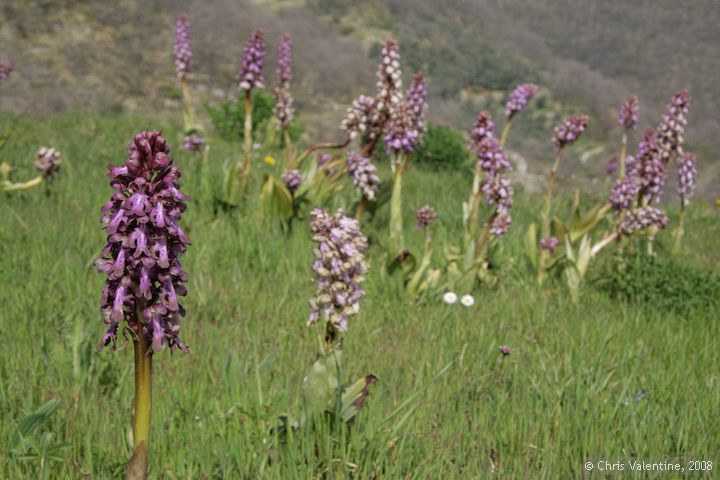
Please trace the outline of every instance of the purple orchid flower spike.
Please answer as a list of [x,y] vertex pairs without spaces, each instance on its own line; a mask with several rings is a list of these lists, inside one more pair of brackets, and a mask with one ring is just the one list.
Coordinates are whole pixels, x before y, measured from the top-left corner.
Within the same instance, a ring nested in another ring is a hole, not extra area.
[[178,336],[180,326],[179,321],[185,312],[177,297],[185,295],[187,276],[178,260],[190,241],[178,223],[187,206],[183,201],[187,199],[179,190],[177,182],[181,174],[169,155],[170,149],[159,132],[145,131],[135,136],[128,150],[128,159],[122,167],[109,167],[109,183],[115,191],[108,203],[103,206],[101,220],[108,233],[107,244],[95,264],[98,270],[107,274],[101,305],[101,311],[108,328],[99,348],[116,343],[119,325],[124,319],[136,335],[147,337],[155,352],[165,347],[187,350]]

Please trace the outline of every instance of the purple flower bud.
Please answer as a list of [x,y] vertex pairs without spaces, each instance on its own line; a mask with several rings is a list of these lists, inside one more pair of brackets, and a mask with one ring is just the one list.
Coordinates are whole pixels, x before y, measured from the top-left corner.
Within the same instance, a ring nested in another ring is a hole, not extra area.
[[618,225],[617,229],[619,234],[629,236],[636,232],[643,230],[651,226],[662,228],[666,228],[668,221],[668,217],[663,211],[653,207],[643,207],[628,211],[622,220]]
[[325,152],[318,152],[316,156],[316,163],[318,168],[321,168],[328,163],[331,159],[332,158],[330,154]]
[[286,128],[290,125],[294,115],[293,98],[290,91],[290,84],[292,77],[292,50],[293,46],[292,41],[289,35],[285,34],[281,39],[277,51],[277,61],[276,74],[277,84],[274,91],[275,103],[274,112],[279,127]]
[[426,129],[426,115],[427,107],[426,100],[427,92],[422,73],[416,74],[404,100],[400,101],[390,113],[389,120],[385,126],[386,135],[385,140],[386,146],[389,151],[403,151],[409,154],[419,142]]
[[416,211],[416,220],[417,218],[416,228],[423,228],[427,229],[432,222],[437,219],[438,215],[434,208],[427,204],[422,207]]
[[633,159],[632,165],[629,162],[628,176],[639,176],[641,190],[639,195],[650,203],[656,203],[660,200],[667,176],[667,167],[663,160],[662,151],[657,141],[656,131],[650,127],[645,132],[641,140],[638,145],[637,154],[637,160]]
[[697,163],[695,155],[691,153],[686,153],[678,160],[677,177],[677,191],[683,203],[687,205],[694,194],[696,186],[697,172]]
[[180,192],[177,184],[180,174],[169,155],[169,148],[159,132],[145,131],[135,136],[128,150],[128,158],[123,167],[109,167],[110,184],[116,191],[103,209],[102,221],[106,227],[108,235],[107,245],[95,263],[99,271],[108,274],[101,302],[101,311],[108,328],[99,348],[116,343],[118,325],[124,319],[138,335],[145,335],[152,343],[153,350],[158,351],[165,345],[172,349],[187,350],[177,336],[180,328],[179,319],[185,313],[177,297],[185,295],[187,276],[177,260],[190,242],[177,223],[186,206],[181,200],[185,198]]
[[565,120],[563,123],[555,127],[555,134],[553,138],[554,143],[560,148],[573,144],[587,128],[589,118],[584,115],[573,115]]
[[492,177],[487,177],[482,184],[482,190],[485,195],[485,203],[489,206],[496,206],[497,210],[502,213],[507,213],[512,205],[514,192],[511,184],[508,178],[503,175],[499,174]]
[[184,136],[182,148],[186,151],[193,153],[199,153],[203,151],[205,147],[206,143],[205,139],[199,134],[194,133],[190,135]]
[[535,96],[539,88],[536,84],[527,83],[526,84],[522,84],[516,87],[510,95],[505,108],[505,115],[508,119],[512,118],[515,114],[523,111],[526,107],[530,99]]
[[407,90],[406,99],[407,107],[412,120],[412,127],[416,130],[419,137],[425,134],[426,128],[427,102],[427,89],[422,72],[417,72],[413,77],[411,84]]
[[619,109],[617,123],[622,126],[627,130],[634,129],[636,128],[639,120],[639,101],[637,96],[629,96]]
[[501,148],[498,140],[491,136],[484,138],[475,144],[475,148],[477,160],[477,166],[489,177],[493,177],[505,170],[511,170],[512,167]]
[[477,117],[471,132],[471,142],[469,148],[476,149],[478,144],[485,138],[494,136],[494,124],[489,114],[483,111]]
[[10,61],[6,59],[2,59],[4,60],[0,60],[0,80],[7,78],[11,73],[13,71],[13,67]]
[[541,239],[539,243],[539,250],[546,251],[552,254],[557,247],[559,242],[557,238],[553,236],[547,237]]
[[365,198],[372,201],[379,189],[380,181],[376,168],[372,163],[369,158],[365,157],[358,153],[352,151],[348,153],[347,160],[348,172],[353,183],[357,191]]
[[493,236],[498,237],[503,235],[508,232],[510,228],[512,223],[512,219],[510,215],[506,213],[501,213],[495,217],[491,226],[490,232]]
[[363,137],[363,142],[369,142],[378,136],[381,132],[382,126],[380,113],[377,107],[377,103],[375,99],[364,95],[360,95],[347,110],[347,114],[341,125],[341,129],[345,131],[351,139],[355,138],[359,132]]
[[510,348],[506,345],[502,345],[498,347],[500,351],[503,356],[508,356],[512,353],[511,352]]
[[302,180],[301,172],[296,169],[291,169],[283,171],[281,176],[283,182],[290,193],[293,194],[300,187]]
[[662,117],[662,119],[657,129],[657,141],[663,161],[667,163],[671,155],[676,151],[682,147],[684,131],[687,120],[688,111],[691,100],[689,93],[685,90],[681,90],[675,93],[667,107],[666,113]]
[[174,46],[174,62],[178,79],[183,80],[190,71],[192,58],[192,54],[190,38],[190,24],[186,16],[180,15],[176,22],[176,32]]
[[41,147],[37,152],[35,157],[34,164],[37,170],[41,172],[46,181],[51,181],[60,169],[61,157],[59,152],[53,148]]
[[609,159],[607,164],[606,171],[607,176],[612,177],[616,175],[619,169],[619,163],[618,156],[616,155],[612,155]]
[[381,60],[378,66],[377,77],[378,79],[377,84],[376,107],[382,118],[389,118],[394,115],[394,110],[399,107],[403,99],[402,82],[402,74],[400,66],[400,58],[397,43],[391,40],[387,40],[383,45],[381,53]]
[[618,179],[612,189],[609,199],[609,201],[613,209],[618,212],[629,209],[632,205],[633,201],[640,191],[641,185],[639,179],[636,177],[631,175],[627,175],[622,179]]
[[407,103],[403,102],[394,112],[386,126],[387,133],[384,140],[388,151],[393,151],[398,152],[403,151],[406,153],[411,153],[419,140],[419,133],[415,128],[414,119],[408,107]]
[[361,284],[365,279],[368,267],[364,255],[367,250],[367,239],[360,229],[358,221],[347,217],[340,208],[334,216],[329,214],[320,208],[314,208],[311,213],[312,240],[319,246],[314,250],[314,260],[312,265],[317,287],[315,295],[309,302],[312,309],[307,325],[313,325],[322,315],[337,331],[347,331],[347,318],[359,312],[359,302],[364,293]]
[[263,88],[263,76],[262,74],[263,60],[266,53],[266,48],[264,34],[261,30],[253,30],[243,49],[243,55],[240,69],[237,75],[237,78],[240,88],[251,92],[253,88]]

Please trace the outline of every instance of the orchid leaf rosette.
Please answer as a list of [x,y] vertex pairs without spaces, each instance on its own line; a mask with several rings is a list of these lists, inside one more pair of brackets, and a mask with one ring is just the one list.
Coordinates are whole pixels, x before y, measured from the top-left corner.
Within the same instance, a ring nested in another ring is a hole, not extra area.
[[325,322],[324,332],[319,342],[320,346],[317,358],[304,380],[302,389],[304,404],[303,420],[328,411],[346,422],[355,416],[368,393],[368,388],[377,379],[372,375],[366,375],[353,385],[345,386],[341,383],[342,351],[342,336],[348,331],[349,320],[359,313],[361,300],[365,293],[362,286],[369,267],[364,257],[368,247],[367,239],[360,229],[358,221],[346,216],[340,208],[334,215],[316,207],[311,213],[312,238],[316,246],[313,253],[312,270],[316,285],[315,295],[310,299],[311,312],[307,324],[311,326],[319,322]]
[[108,176],[114,192],[111,198],[102,208],[101,220],[107,232],[107,244],[95,264],[98,270],[107,275],[101,302],[101,311],[107,330],[100,344],[100,349],[109,345],[116,346],[120,326],[125,322],[135,348],[136,395],[133,427],[135,448],[133,456],[128,465],[127,478],[144,478],[147,473],[150,424],[152,355],[165,348],[188,351],[179,337],[180,321],[185,312],[178,298],[186,294],[187,276],[178,258],[191,242],[179,224],[180,218],[186,207],[184,201],[188,198],[180,192],[178,182],[181,172],[173,163],[168,145],[159,132],[145,131],[136,135],[129,147],[127,160],[122,166],[110,166]]

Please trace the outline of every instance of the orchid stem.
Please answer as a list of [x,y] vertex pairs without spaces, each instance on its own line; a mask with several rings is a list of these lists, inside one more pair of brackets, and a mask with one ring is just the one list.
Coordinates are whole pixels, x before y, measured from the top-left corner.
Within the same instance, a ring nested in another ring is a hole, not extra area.
[[126,468],[126,480],[146,480],[148,473],[150,429],[151,421],[152,391],[152,352],[149,341],[141,331],[134,340],[135,372],[135,395],[133,427],[134,450]]
[[509,132],[511,128],[512,124],[513,117],[511,115],[510,117],[505,124],[503,129],[501,133],[500,142],[500,149],[504,149],[505,144],[508,137]]
[[620,154],[619,163],[619,179],[623,179],[626,174],[626,162],[627,148],[628,134],[628,130],[629,129],[625,128],[622,139]]
[[246,176],[249,173],[252,154],[253,143],[252,132],[253,128],[252,126],[253,104],[251,91],[247,89],[245,96],[245,107],[244,130],[244,161],[242,169],[242,176]]
[[189,132],[195,128],[194,112],[193,110],[191,96],[189,86],[187,81],[184,77],[181,81],[181,86],[183,101],[184,118],[184,122],[185,132]]
[[390,227],[390,242],[391,254],[393,257],[400,254],[404,249],[404,239],[402,221],[402,177],[403,171],[407,162],[407,154],[398,153],[395,168],[391,204]]

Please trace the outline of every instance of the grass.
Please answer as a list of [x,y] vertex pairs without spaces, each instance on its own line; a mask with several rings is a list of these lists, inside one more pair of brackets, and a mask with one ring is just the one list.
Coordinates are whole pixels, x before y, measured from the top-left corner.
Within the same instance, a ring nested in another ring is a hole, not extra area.
[[[51,144],[63,153],[63,169],[49,194],[40,189],[0,197],[0,443],[0,478],[36,478],[46,470],[52,478],[120,478],[131,451],[128,439],[133,391],[131,347],[98,353],[95,348],[105,330],[97,309],[104,278],[90,266],[105,241],[99,221],[100,207],[109,197],[105,165],[123,162],[131,136],[140,128],[163,128],[186,175],[183,190],[194,196],[183,222],[193,242],[183,263],[190,276],[182,337],[192,350],[189,356],[165,352],[156,356],[150,478],[487,478],[496,467],[498,478],[582,478],[585,459],[661,461],[678,459],[720,462],[717,414],[720,409],[720,370],[718,310],[691,310],[682,315],[614,301],[597,288],[587,287],[579,304],[572,304],[559,283],[540,290],[524,269],[521,250],[523,228],[538,208],[539,198],[520,194],[514,212],[515,225],[498,254],[502,283],[497,289],[477,292],[475,307],[446,306],[436,297],[421,305],[408,301],[383,274],[380,242],[385,236],[388,211],[384,208],[364,226],[371,239],[371,271],[360,315],[352,319],[346,342],[346,381],[371,372],[379,378],[353,429],[325,435],[305,432],[284,445],[267,433],[283,412],[299,413],[301,380],[312,361],[319,328],[306,328],[307,300],[314,290],[309,271],[312,247],[306,222],[296,222],[290,235],[251,214],[214,216],[189,156],[179,151],[179,131],[174,121],[119,116],[78,115],[20,119],[0,158],[17,167],[18,180],[34,175],[28,165],[38,146]],[[411,231],[415,207],[431,202],[441,215],[434,231],[438,245],[460,241],[460,207],[472,178],[464,172],[429,172],[411,168],[405,183],[406,235],[417,252],[422,234]],[[68,444],[49,465],[8,454],[11,438],[20,421],[50,399],[60,400],[60,407],[39,432],[51,432],[50,444]],[[687,261],[713,269],[720,261],[717,214],[699,207],[690,210]],[[238,148],[211,137],[212,182],[219,188],[222,162]],[[513,350],[509,357],[502,357],[497,347],[505,343]],[[654,478],[651,473],[631,474],[624,468],[628,478]],[[348,204],[349,189],[333,206]],[[632,400],[642,389],[648,394],[642,401]],[[11,122],[6,117],[0,124],[6,132]]]

